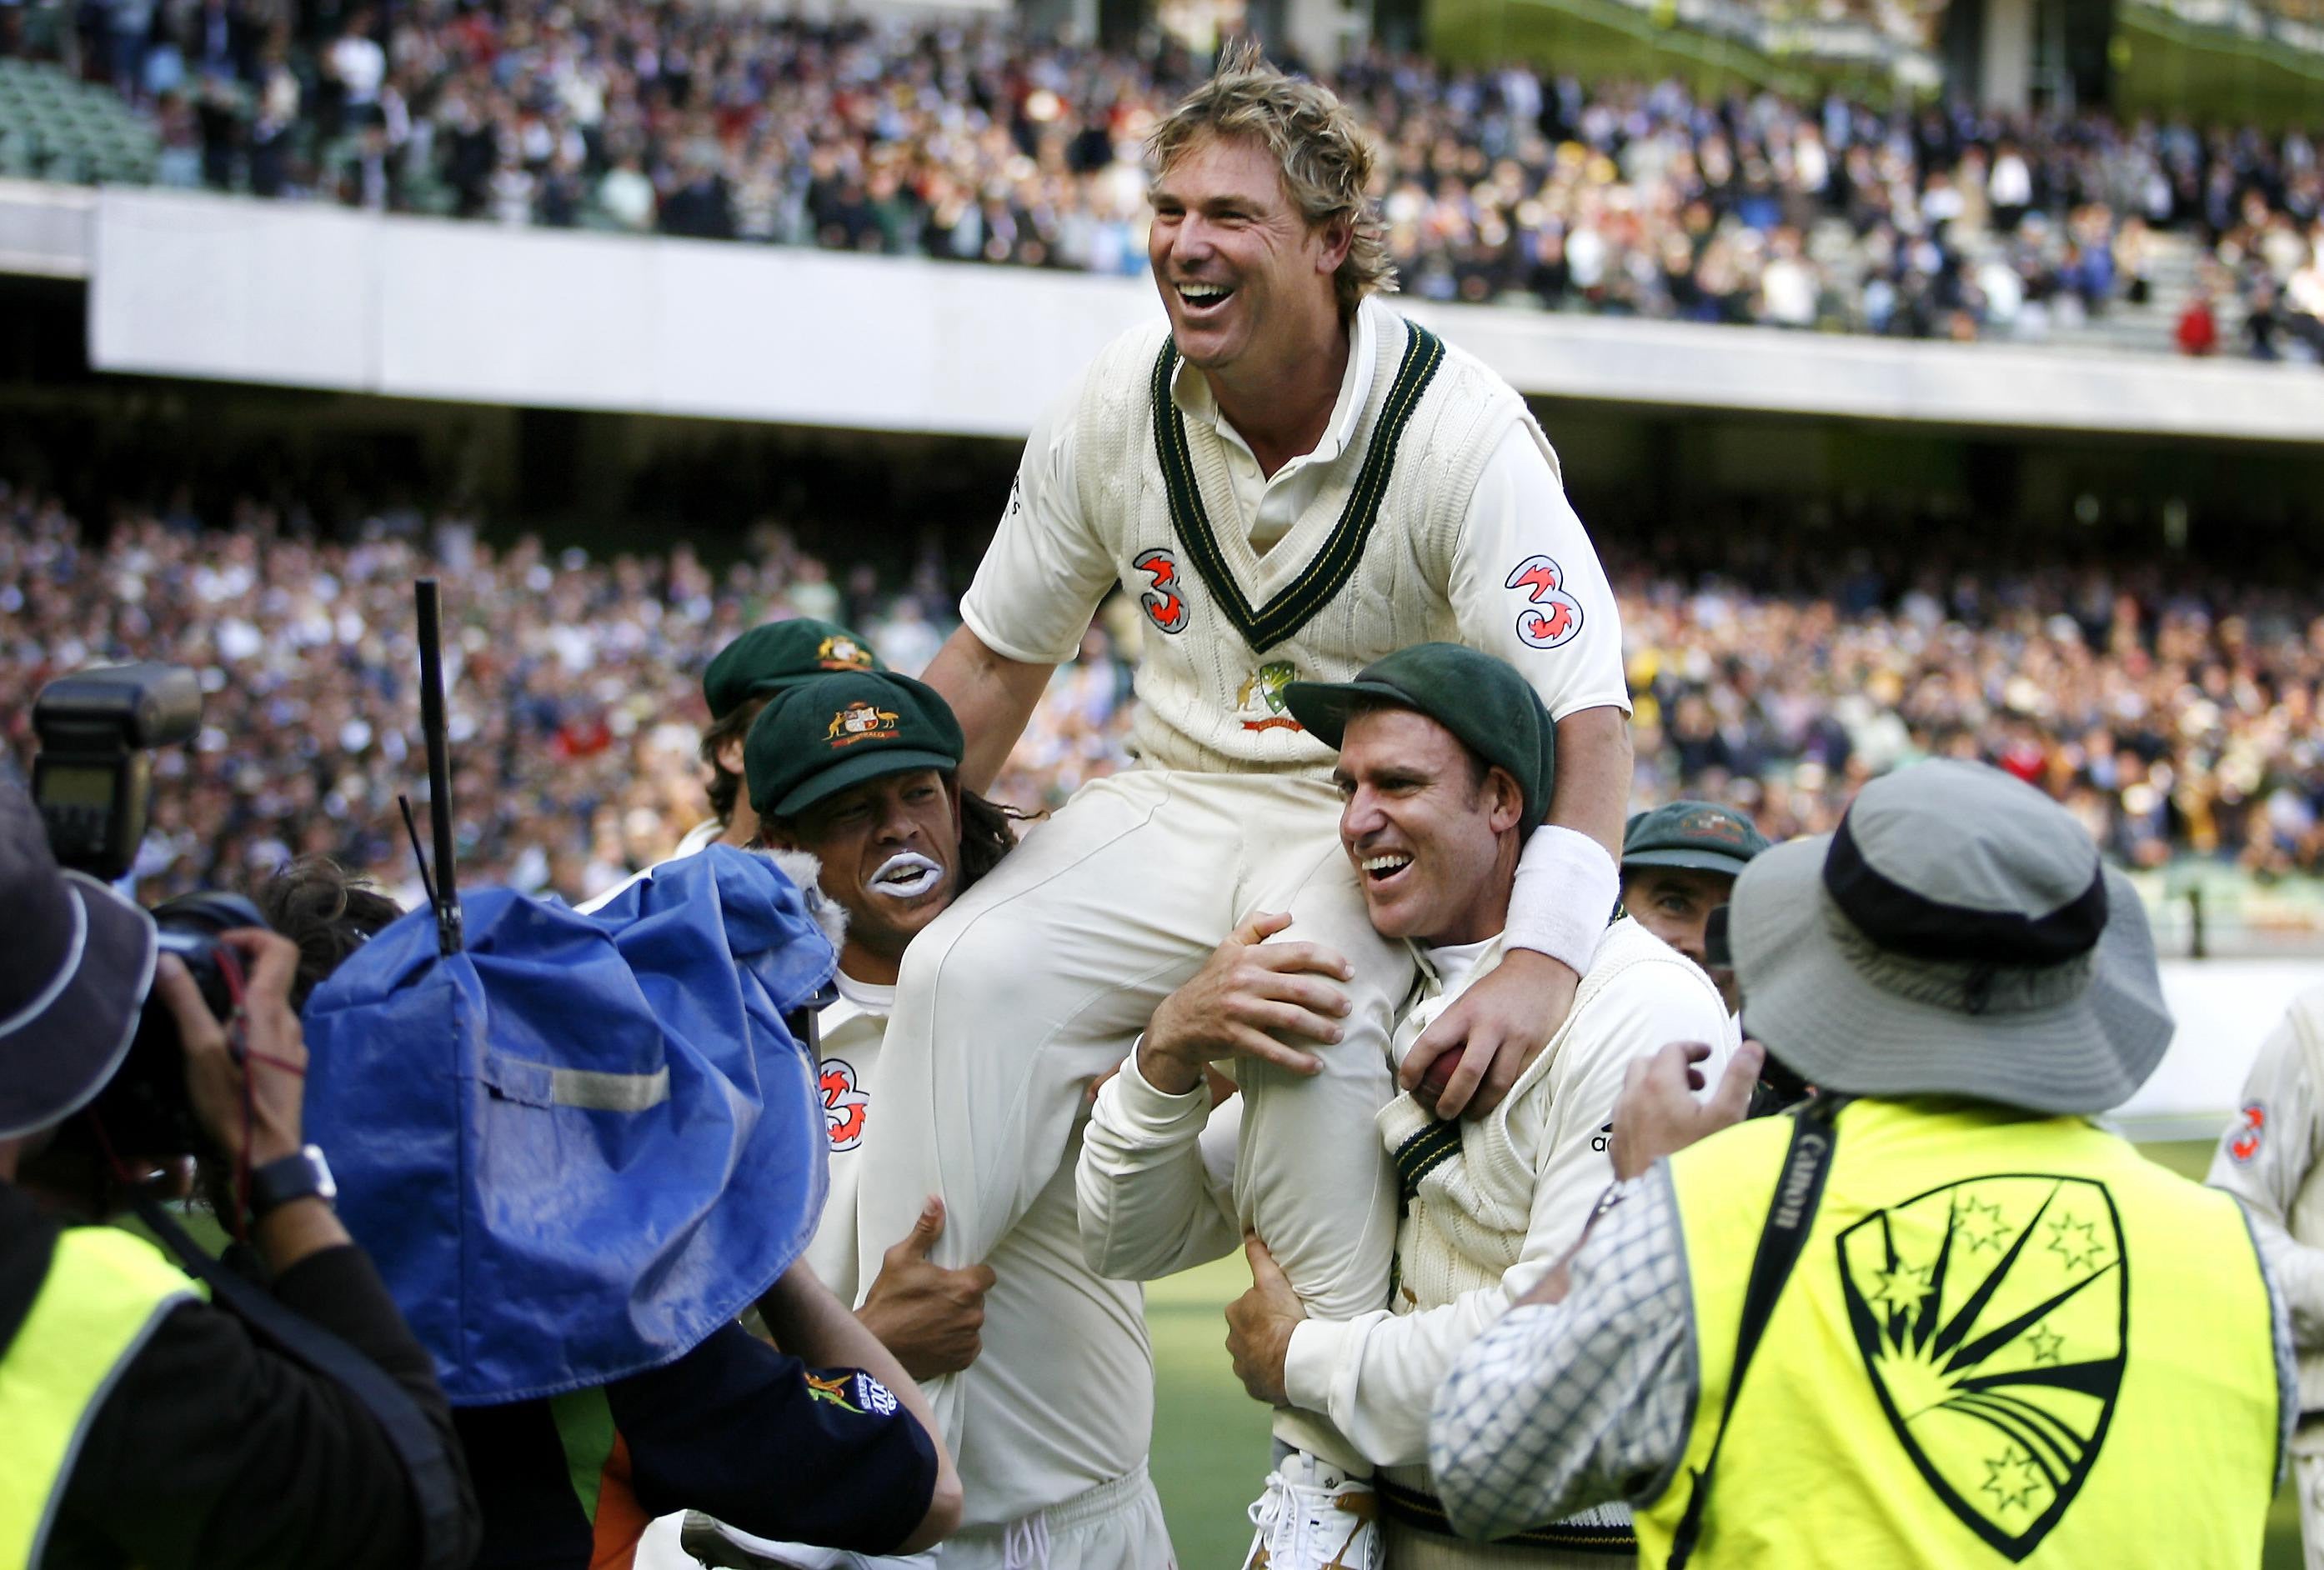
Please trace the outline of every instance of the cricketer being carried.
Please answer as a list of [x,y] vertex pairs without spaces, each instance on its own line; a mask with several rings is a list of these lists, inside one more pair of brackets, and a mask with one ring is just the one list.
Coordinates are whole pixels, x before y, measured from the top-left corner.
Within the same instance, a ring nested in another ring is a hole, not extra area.
[[[1235,1201],[1316,1316],[1345,1320],[1384,1305],[1395,1239],[1395,1185],[1372,1117],[1397,1091],[1388,1044],[1415,962],[1370,927],[1359,877],[1388,883],[1405,869],[1392,856],[1357,870],[1340,850],[1331,753],[1284,709],[1289,681],[1342,682],[1389,651],[1429,640],[1457,640],[1517,666],[1555,718],[1556,785],[1545,823],[1530,831],[1507,928],[1511,957],[1450,1007],[1404,1060],[1406,1085],[1449,1049],[1462,1049],[1440,1109],[1495,1100],[1563,1022],[1617,898],[1616,863],[1631,767],[1617,608],[1588,537],[1563,493],[1555,456],[1517,394],[1489,371],[1382,303],[1393,276],[1365,190],[1372,157],[1351,115],[1327,89],[1282,74],[1240,49],[1155,132],[1150,258],[1167,317],[1106,347],[1032,434],[997,535],[961,608],[964,624],[926,674],[964,724],[963,787],[982,789],[1001,767],[1056,664],[1072,657],[1101,599],[1118,583],[1144,611],[1133,771],[1090,784],[911,944],[877,1075],[859,1201],[859,1251],[867,1261],[907,1231],[932,1193],[947,1207],[936,1262],[994,1268],[980,1359],[928,1388],[964,1478],[965,1529],[939,1555],[945,1565],[1165,1566],[1170,1549],[1144,1472],[1154,1403],[1139,1287],[1096,1277],[1077,1239],[1074,1173],[1090,1082],[1120,1062],[1153,1011],[1252,912],[1287,913],[1286,950],[1316,945],[1345,959],[1349,1009],[1307,1052],[1279,1042],[1329,990],[1286,961],[1278,1008],[1230,1042],[1245,1096]],[[1343,1486],[1367,1469],[1322,1418],[1279,1412],[1276,1488]]]

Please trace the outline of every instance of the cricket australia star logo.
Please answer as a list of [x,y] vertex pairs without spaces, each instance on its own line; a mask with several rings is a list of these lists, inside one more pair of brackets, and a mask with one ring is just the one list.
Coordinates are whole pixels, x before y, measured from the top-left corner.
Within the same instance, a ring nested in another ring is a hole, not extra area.
[[1250,732],[1279,729],[1299,731],[1305,729],[1287,712],[1283,690],[1298,676],[1295,665],[1286,661],[1273,661],[1261,665],[1243,682],[1238,691],[1237,704],[1243,730]]
[[1563,646],[1579,634],[1584,619],[1581,605],[1563,588],[1563,573],[1558,564],[1545,554],[1526,557],[1504,582],[1507,589],[1523,592],[1526,601],[1517,620],[1516,631],[1521,641],[1533,648],[1550,649]]
[[2107,1189],[2095,1180],[2041,1174],[2007,1174],[1964,1180],[1867,1217],[1836,1239],[1843,1300],[1868,1377],[1895,1432],[1923,1478],[1960,1520],[2013,1564],[2029,1556],[2070,1507],[2101,1449],[2117,1399],[2126,1362],[2127,1266],[2118,1217]]

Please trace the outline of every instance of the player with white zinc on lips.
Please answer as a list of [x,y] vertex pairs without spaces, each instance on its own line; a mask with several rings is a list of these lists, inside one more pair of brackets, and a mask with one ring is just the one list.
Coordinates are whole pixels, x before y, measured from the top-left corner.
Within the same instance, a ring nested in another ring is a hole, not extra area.
[[[929,1250],[945,1231],[945,1207],[933,1198],[860,1270],[856,1216],[865,1134],[881,1111],[870,1094],[902,957],[917,935],[1010,848],[1007,822],[986,803],[969,804],[955,785],[962,735],[943,699],[919,683],[890,673],[863,671],[787,684],[751,724],[742,755],[757,833],[797,878],[807,879],[845,919],[835,982],[841,996],[818,1014],[820,1077],[829,1141],[830,1195],[807,1257],[818,1277],[848,1304],[863,1298],[856,1315],[918,1382],[960,1372],[976,1360],[992,1271],[979,1262],[954,1270],[930,1262]],[[831,1570],[864,1564],[861,1556],[801,1545],[768,1543],[695,1517],[685,1531],[686,1547],[708,1565]]]
[[[1564,1019],[1617,896],[1614,860],[1631,771],[1618,611],[1588,537],[1561,491],[1554,454],[1517,393],[1488,370],[1382,303],[1393,276],[1367,189],[1373,157],[1351,115],[1326,89],[1278,73],[1246,46],[1156,128],[1149,257],[1166,317],[1105,348],[1032,435],[995,538],[961,608],[964,625],[927,671],[967,732],[963,781],[979,786],[1001,767],[1057,663],[1073,656],[1101,600],[1119,585],[1146,617],[1135,721],[1139,768],[1084,785],[1005,866],[933,924],[907,956],[880,1074],[861,1224],[867,1247],[936,1190],[949,1207],[940,1261],[989,1260],[999,1272],[978,1364],[930,1391],[967,1481],[967,1524],[942,1552],[943,1563],[1160,1567],[1169,1559],[1146,1473],[1153,1381],[1138,1288],[1098,1279],[1082,1258],[1072,1180],[1088,1082],[1119,1065],[1157,1005],[1257,910],[1288,914],[1287,940],[1327,946],[1349,961],[1349,1011],[1304,1074],[1260,1060],[1240,1064],[1247,1111],[1235,1200],[1314,1314],[1345,1319],[1385,1302],[1394,1242],[1396,1185],[1371,1120],[1397,1090],[1387,1048],[1415,963],[1368,922],[1358,873],[1340,850],[1330,752],[1285,707],[1289,683],[1344,680],[1400,647],[1443,639],[1499,656],[1522,674],[1555,721],[1560,767],[1545,823],[1526,822],[1504,963],[1451,1005],[1405,1059],[1409,1079],[1458,1046],[1444,1110],[1498,1098]],[[1272,1488],[1363,1469],[1362,1455],[1314,1413],[1285,1411],[1275,1424],[1285,1463]]]

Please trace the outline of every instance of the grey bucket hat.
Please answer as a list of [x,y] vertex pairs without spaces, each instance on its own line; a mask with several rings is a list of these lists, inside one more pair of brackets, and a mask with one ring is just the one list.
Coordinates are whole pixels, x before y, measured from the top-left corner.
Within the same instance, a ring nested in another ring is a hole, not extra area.
[[1976,764],[1931,761],[1868,784],[1833,833],[1778,845],[1753,859],[1734,887],[1731,939],[1749,1032],[1808,1082],[1852,1095],[1957,1095],[2050,1114],[2094,1114],[2120,1104],[2151,1074],[2173,1033],[2144,908],[2126,877],[2104,865],[2085,830],[2049,797],[1997,769]]

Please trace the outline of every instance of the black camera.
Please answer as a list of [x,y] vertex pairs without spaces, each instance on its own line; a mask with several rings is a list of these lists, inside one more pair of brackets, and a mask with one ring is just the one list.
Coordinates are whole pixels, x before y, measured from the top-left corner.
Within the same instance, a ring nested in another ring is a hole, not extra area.
[[45,685],[34,701],[32,719],[41,750],[34,759],[33,793],[59,863],[110,883],[130,871],[145,831],[150,803],[152,748],[191,739],[200,726],[201,693],[195,674],[186,667],[143,664],[96,669],[59,678]]
[[[59,864],[111,883],[133,867],[149,819],[152,748],[190,739],[198,730],[202,698],[195,673],[184,667],[143,664],[97,669],[59,678],[42,689],[33,705],[33,725],[41,745],[34,761],[32,793]],[[152,1157],[211,1152],[187,1101],[182,1044],[168,1005],[150,995],[122,1066],[91,1106],[107,1143],[121,1155]],[[223,932],[268,924],[254,904],[238,895],[204,892],[171,900],[152,910],[159,953],[175,955],[189,971],[214,1016],[224,1022],[235,1008],[239,957],[217,941]]]
[[[150,996],[121,1067],[91,1106],[112,1147],[124,1156],[216,1155],[212,1143],[194,1117],[187,1095],[183,1046],[173,1014],[157,996]],[[212,1016],[223,1022],[232,1015],[236,1004],[241,956],[217,941],[221,932],[268,924],[257,907],[245,896],[205,891],[167,901],[152,910],[159,954],[175,955],[188,969]]]

